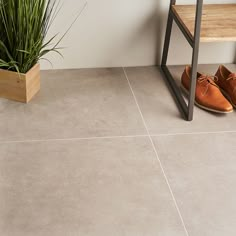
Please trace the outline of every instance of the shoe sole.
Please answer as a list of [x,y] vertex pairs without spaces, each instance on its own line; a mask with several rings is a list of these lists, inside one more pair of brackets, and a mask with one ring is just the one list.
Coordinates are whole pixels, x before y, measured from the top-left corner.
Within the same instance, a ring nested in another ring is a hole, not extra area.
[[[195,105],[205,110],[216,113],[225,114],[232,113],[233,111],[234,110],[230,111],[221,111],[206,107],[200,104],[195,100]],[[181,88],[184,93],[188,95],[189,95],[189,91],[181,84]]]
[[235,109],[236,109],[236,104],[234,104],[231,98],[228,93],[224,90],[220,88],[220,89],[223,94],[230,102]]

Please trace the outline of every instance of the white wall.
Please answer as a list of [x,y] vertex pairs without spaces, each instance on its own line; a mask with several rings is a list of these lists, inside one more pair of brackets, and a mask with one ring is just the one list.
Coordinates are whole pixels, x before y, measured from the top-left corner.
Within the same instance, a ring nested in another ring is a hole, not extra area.
[[[46,57],[54,64],[53,69],[62,68],[80,68],[103,67],[132,66],[154,65],[160,63],[160,59],[168,9],[169,0],[88,0],[88,5],[79,19],[64,40],[62,41],[61,46],[66,47],[63,51],[64,59],[56,55],[52,54]],[[209,44],[201,44],[200,63],[230,63],[234,61],[235,53],[235,43],[219,43]],[[84,4],[84,0],[66,0],[60,14],[55,21],[50,31],[50,35],[60,32],[64,32]],[[169,64],[185,64],[190,62],[191,50],[187,43],[175,25],[171,45]],[[41,62],[43,69],[50,69],[51,65],[45,61]],[[235,1],[210,0],[212,1],[204,1],[209,3],[236,2]],[[176,1],[179,3],[189,3],[195,1],[183,0]]]

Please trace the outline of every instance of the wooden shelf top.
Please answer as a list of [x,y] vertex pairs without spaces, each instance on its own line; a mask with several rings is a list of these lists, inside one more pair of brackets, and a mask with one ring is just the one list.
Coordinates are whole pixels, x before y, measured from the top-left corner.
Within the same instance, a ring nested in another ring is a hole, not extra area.
[[[208,42],[231,41],[236,41],[236,4],[204,4],[203,9],[202,21],[201,34],[201,42]],[[193,37],[194,33],[195,13],[196,5],[173,5],[172,10],[173,12],[182,24],[190,36]]]

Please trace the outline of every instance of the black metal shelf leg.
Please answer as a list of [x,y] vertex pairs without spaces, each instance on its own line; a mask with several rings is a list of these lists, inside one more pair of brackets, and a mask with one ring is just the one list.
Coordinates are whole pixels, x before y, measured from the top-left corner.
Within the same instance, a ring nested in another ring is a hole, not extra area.
[[[201,32],[202,10],[203,6],[203,0],[197,0],[196,8],[195,23],[194,37],[191,39],[187,37],[186,38],[189,42],[193,50],[192,55],[192,64],[191,71],[190,86],[190,90],[188,100],[188,105],[184,100],[180,90],[177,85],[167,66],[167,61],[169,49],[172,30],[174,19],[178,24],[177,25],[181,28],[177,18],[175,18],[172,9],[172,5],[175,5],[176,0],[170,0],[170,5],[167,24],[164,46],[161,65],[162,71],[164,75],[166,82],[167,82],[180,110],[186,120],[191,121],[193,120],[194,107],[197,76],[198,59],[199,53],[200,40]],[[182,34],[186,31],[182,26]]]
[[187,116],[188,121],[192,121],[193,119],[194,108],[195,98],[196,85],[197,77],[198,58],[199,54],[200,38],[201,30],[202,10],[203,4],[203,0],[197,0],[196,12],[195,23],[194,43],[193,46],[192,63],[191,78],[190,85],[190,89],[188,105],[188,118]]
[[171,9],[172,5],[174,5],[176,1],[175,0],[171,0],[170,3],[169,11],[168,16],[166,31],[165,38],[164,47],[163,52],[161,65],[164,66],[166,65],[168,56],[169,49],[171,36],[173,23],[173,17],[171,13]]
[[172,5],[174,5],[176,1],[175,0],[171,0],[170,3],[168,18],[166,30],[164,46],[163,51],[161,66],[162,71],[166,81],[172,94],[181,113],[186,120],[188,116],[188,109],[185,101],[184,100],[179,87],[178,87],[167,66],[167,61],[170,43],[171,36],[173,24],[174,19],[172,13],[171,15]]

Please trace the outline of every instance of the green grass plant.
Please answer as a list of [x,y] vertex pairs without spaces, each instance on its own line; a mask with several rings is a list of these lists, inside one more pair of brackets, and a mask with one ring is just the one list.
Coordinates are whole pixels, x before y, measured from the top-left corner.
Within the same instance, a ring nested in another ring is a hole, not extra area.
[[60,0],[0,0],[0,69],[2,69],[24,73],[28,71],[41,59],[43,59],[46,54],[50,52],[56,52],[60,54],[58,46],[62,39],[69,30],[78,17],[75,20],[69,28],[61,38],[55,42],[57,35],[53,36],[52,38],[45,42],[47,33],[60,10],[61,5]]

